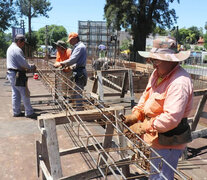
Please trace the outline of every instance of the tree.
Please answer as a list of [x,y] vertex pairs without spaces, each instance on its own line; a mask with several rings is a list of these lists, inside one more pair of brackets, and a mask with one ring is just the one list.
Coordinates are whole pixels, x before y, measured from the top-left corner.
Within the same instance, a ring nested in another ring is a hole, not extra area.
[[206,50],[207,48],[207,32],[204,36],[204,46]]
[[5,58],[6,57],[6,53],[7,49],[11,43],[12,41],[10,32],[9,34],[4,33],[0,31],[0,45],[1,43],[0,50],[0,56],[1,58]]
[[[203,37],[203,34],[202,29],[198,29],[197,27],[193,26],[189,28],[188,29],[184,28],[179,29],[178,34],[178,43],[183,45],[187,43],[192,44],[198,43],[197,42],[199,39],[199,37]],[[173,35],[175,38],[175,33],[176,33],[174,30]]]
[[14,7],[13,7],[11,2],[8,0],[3,0],[5,1],[0,1],[0,31],[2,31],[6,30],[11,26],[13,22],[16,23],[15,11]]
[[158,34],[163,36],[167,36],[168,35],[168,31],[165,30],[165,29],[158,26],[157,28],[157,25],[155,29],[154,27],[152,34],[154,35]]
[[[49,26],[48,27],[48,43],[49,45],[53,45],[53,42],[55,42],[59,40],[67,41],[66,40],[68,35],[66,30],[63,26],[51,25]],[[46,35],[45,31],[46,33],[46,27],[42,27],[44,28],[41,28],[37,31],[38,45],[41,45],[45,44]]]
[[36,17],[41,16],[49,17],[47,13],[49,11],[52,9],[51,4],[49,1],[45,0],[17,0],[17,2],[16,3],[20,10],[21,15],[23,15],[27,17],[28,18],[28,22],[29,38],[31,38],[31,31],[32,33],[31,26],[31,19]]
[[191,27],[187,29],[191,31],[192,32],[188,34],[192,36],[193,33],[194,35],[193,39],[191,36],[192,39],[192,42],[190,43],[194,44],[198,42],[196,41],[198,41],[200,37],[203,37],[203,34],[200,28],[199,30],[198,27],[194,26]]
[[186,38],[186,42],[190,44],[193,44],[196,40],[196,34],[191,31],[190,30]]
[[127,40],[123,40],[122,44],[120,45],[120,49],[121,51],[130,49],[131,44],[131,40],[125,39]]
[[[131,34],[133,38],[134,42],[133,47],[133,51],[136,52],[139,50],[145,50],[146,42],[146,38],[153,30],[157,25],[161,28],[167,27],[170,28],[177,19],[176,14],[174,9],[169,9],[169,3],[175,2],[172,0],[106,0],[106,4],[104,8],[105,16],[108,25],[112,25],[116,30],[120,30],[122,28],[128,29],[129,27],[131,30]],[[179,4],[179,0],[178,1]]]

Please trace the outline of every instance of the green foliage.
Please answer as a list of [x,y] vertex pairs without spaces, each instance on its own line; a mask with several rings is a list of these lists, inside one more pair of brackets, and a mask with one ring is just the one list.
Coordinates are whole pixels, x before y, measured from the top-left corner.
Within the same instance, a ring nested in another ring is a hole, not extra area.
[[49,11],[52,9],[51,4],[49,1],[45,0],[17,0],[16,3],[16,4],[19,8],[20,12],[22,16],[26,16],[28,18],[29,34],[29,38],[31,35],[31,19],[36,17],[41,16],[49,17],[47,13]]
[[153,36],[157,34],[161,35],[162,36],[167,36],[169,32],[163,28],[159,27],[156,26],[153,30],[152,35],[153,33]]
[[[203,35],[202,29],[198,29],[197,27],[193,26],[189,28],[188,29],[184,28],[179,29],[178,32],[178,43],[183,45],[187,43],[192,44],[196,44],[200,36],[201,38]],[[176,36],[176,31],[172,31],[174,32],[172,33],[175,38]]]
[[120,45],[120,49],[121,51],[125,50],[130,49],[131,43],[131,41],[126,39],[127,40],[123,40],[122,44]]
[[106,4],[104,8],[105,16],[108,25],[113,25],[114,29],[119,30],[122,28],[127,29],[131,29],[131,34],[133,37],[134,42],[133,47],[133,51],[136,52],[139,50],[145,50],[146,41],[146,37],[151,33],[156,26],[157,26],[163,29],[166,27],[170,28],[177,19],[176,14],[174,9],[169,9],[169,4],[175,1],[173,0],[135,0],[137,1],[131,0],[106,0]]
[[194,49],[195,51],[199,51],[201,49],[197,46],[195,46]]
[[2,32],[0,32],[0,45],[1,43],[0,50],[0,56],[1,58],[5,58],[6,57],[6,53],[7,49],[11,43],[12,42],[11,38],[11,34],[7,34]]
[[[63,26],[51,25],[49,26],[48,27],[48,45],[50,45],[54,46],[54,44],[52,43],[59,41],[57,40],[61,40],[66,41],[68,35],[66,30]],[[42,45],[45,44],[46,34],[46,27],[42,27],[44,28],[40,28],[37,32],[38,45]]]
[[191,49],[190,44],[184,44],[183,46],[184,50],[190,50]]
[[205,55],[203,60],[207,61],[207,55]]
[[1,0],[0,3],[0,31],[2,31],[6,30],[11,26],[13,22],[16,23],[15,10],[10,1],[8,0],[3,0],[3,1]]
[[16,2],[20,10],[21,14],[26,16],[29,17],[33,18],[34,17],[38,17],[39,15],[43,16],[48,17],[47,12],[51,10],[52,8],[50,7],[51,3],[49,1],[45,0],[17,0],[17,2]]
[[204,36],[204,46],[206,50],[207,48],[207,32]]
[[200,51],[203,51],[203,47],[196,46],[195,45],[194,50],[198,52]]

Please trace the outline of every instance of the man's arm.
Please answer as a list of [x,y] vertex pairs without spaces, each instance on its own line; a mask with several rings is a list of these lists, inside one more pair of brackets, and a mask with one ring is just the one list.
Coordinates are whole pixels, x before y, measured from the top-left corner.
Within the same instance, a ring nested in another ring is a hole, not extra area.
[[22,50],[21,50],[17,52],[17,56],[18,62],[21,68],[25,70],[30,69],[35,69],[36,68],[35,65],[32,65],[28,64],[28,63],[25,58]]

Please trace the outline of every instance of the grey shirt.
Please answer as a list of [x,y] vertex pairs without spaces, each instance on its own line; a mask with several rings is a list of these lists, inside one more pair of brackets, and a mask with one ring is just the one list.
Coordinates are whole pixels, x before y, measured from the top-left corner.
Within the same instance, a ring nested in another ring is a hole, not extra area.
[[87,54],[86,51],[86,46],[81,42],[79,42],[73,46],[75,47],[73,48],[72,53],[69,59],[62,62],[60,63],[62,64],[70,66],[74,64],[76,64],[76,68],[81,67],[85,67],[86,65]]
[[24,69],[32,69],[36,66],[28,64],[26,60],[25,59],[22,49],[18,47],[16,43],[13,42],[9,47],[7,50],[7,69],[26,70]]

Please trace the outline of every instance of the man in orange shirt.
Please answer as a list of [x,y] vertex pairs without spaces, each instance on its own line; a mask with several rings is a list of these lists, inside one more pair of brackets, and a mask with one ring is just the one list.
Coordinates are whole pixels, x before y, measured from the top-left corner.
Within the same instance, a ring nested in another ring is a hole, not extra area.
[[[62,62],[70,58],[72,50],[69,48],[67,48],[67,45],[64,41],[60,40],[59,40],[53,44],[57,45],[56,46],[57,51],[56,56],[56,61],[54,65],[54,67],[56,63]],[[65,97],[67,97],[68,93],[68,91],[70,88],[71,84],[69,79],[68,79],[72,74],[72,69],[71,71],[70,67],[65,67],[67,68],[64,68],[62,73],[63,79],[62,78],[63,82],[61,84],[62,88],[61,89],[64,94],[62,95]]]
[[[192,108],[193,96],[193,89],[190,75],[179,65],[179,62],[183,61],[190,56],[190,51],[183,51],[177,52],[176,43],[174,39],[168,37],[164,37],[153,40],[153,47],[150,52],[139,51],[139,54],[147,59],[147,61],[152,63],[154,70],[149,80],[146,88],[138,103],[133,109],[131,114],[126,116],[125,124],[130,127],[126,132],[126,134],[131,131],[136,133],[175,169],[176,169],[178,161],[187,143],[191,141],[191,135],[190,128],[187,122],[187,118]],[[174,178],[174,170],[166,164],[161,162],[159,158],[156,158],[151,161],[158,169],[161,167],[160,173],[151,175],[149,179],[158,180],[164,179],[173,180]],[[155,171],[151,165],[151,172]],[[152,152],[151,157],[156,156]]]

